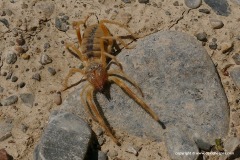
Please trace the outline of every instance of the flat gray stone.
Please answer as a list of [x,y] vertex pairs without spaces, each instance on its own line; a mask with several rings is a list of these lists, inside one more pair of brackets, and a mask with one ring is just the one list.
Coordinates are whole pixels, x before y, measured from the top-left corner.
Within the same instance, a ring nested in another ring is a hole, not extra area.
[[31,93],[22,93],[21,95],[20,93],[20,98],[24,104],[25,104],[29,107],[32,107],[35,99],[35,96]]
[[238,5],[240,5],[240,0],[231,0],[232,2]]
[[92,132],[90,128],[87,123],[86,123],[80,118],[70,113],[57,113],[59,114],[52,115],[41,139],[39,143],[36,147],[34,151],[34,160],[83,160],[86,155],[90,142],[92,136]]
[[196,145],[192,139],[190,142],[191,137],[190,137],[179,128],[173,127],[174,128],[169,128],[167,133],[165,135],[166,143],[168,152],[173,160],[177,159],[181,159],[188,160],[197,159],[198,155],[196,154],[191,154],[195,152],[195,153],[199,152],[197,145]]
[[231,11],[230,10],[229,5],[227,1],[228,0],[204,0],[206,4],[210,6],[216,14],[224,16],[228,16],[229,15]]
[[230,75],[233,80],[234,83],[237,87],[238,88],[240,89],[240,67],[238,66],[239,67],[235,67],[230,71]]
[[1,121],[0,124],[0,142],[5,140],[10,137],[11,137],[12,133],[11,133],[13,126],[13,125],[10,120],[4,120],[6,121]]
[[[165,131],[165,138],[168,134],[175,135],[176,138],[170,139],[165,139],[167,145],[172,144],[178,144],[179,149],[185,145],[179,142],[183,141],[193,145],[196,142],[200,148],[205,148],[215,143],[215,139],[223,137],[227,134],[229,121],[229,110],[226,96],[223,89],[214,65],[206,51],[196,39],[183,33],[170,31],[153,34],[137,41],[137,45],[135,49],[124,50],[117,55],[117,59],[122,63],[124,71],[142,88],[145,96],[143,100],[159,115],[160,119],[166,126],[165,130],[156,122],[136,103],[124,92],[119,87],[114,84],[110,85],[110,101],[101,92],[96,95],[98,103],[110,125],[116,132],[121,131],[137,136],[160,141],[164,139],[163,134]],[[85,118],[89,117],[85,113],[84,108],[81,103],[79,94],[86,82],[79,85],[79,89],[71,93],[61,106],[61,110],[71,112]],[[181,130],[185,136],[179,136],[172,130]],[[141,97],[133,87],[129,85],[136,94]],[[196,151],[196,146],[192,146]]]
[[17,102],[18,100],[18,96],[14,95],[11,96],[1,101],[1,104],[4,106],[8,106],[13,104]]

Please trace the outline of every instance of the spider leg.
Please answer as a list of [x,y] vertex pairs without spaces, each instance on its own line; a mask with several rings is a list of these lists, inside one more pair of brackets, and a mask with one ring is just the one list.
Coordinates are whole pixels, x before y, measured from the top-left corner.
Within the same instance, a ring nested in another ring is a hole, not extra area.
[[66,43],[65,45],[67,49],[68,49],[77,55],[82,62],[83,62],[87,60],[79,49],[75,47],[73,43]]
[[135,48],[135,45],[131,46],[128,45],[130,44],[126,44],[119,36],[105,36],[100,38],[111,40],[115,40],[118,41],[127,49],[131,49]]
[[82,41],[81,33],[80,29],[80,25],[83,24],[85,26],[86,26],[86,22],[92,14],[91,14],[87,16],[84,21],[74,21],[72,24],[73,28],[77,31],[76,32],[78,39],[79,44],[81,45]]
[[100,124],[105,130],[107,133],[113,140],[117,145],[121,145],[120,144],[113,134],[113,133],[109,126],[108,127],[102,116],[98,110],[98,109],[93,100],[93,96],[94,90],[92,87],[87,93],[87,100],[90,106],[90,107],[94,113],[97,119]]
[[86,112],[87,112],[90,117],[95,121],[98,122],[98,121],[94,115],[93,115],[92,111],[87,104],[88,101],[88,105],[89,104],[88,100],[86,103],[86,96],[84,99],[84,93],[86,93],[86,89],[88,93],[89,89],[92,89],[88,87],[90,87],[90,84],[88,84],[85,86],[84,87],[81,92],[80,95],[81,100]]
[[104,48],[104,39],[101,39],[100,43],[101,55],[102,62],[103,66],[103,68],[107,68],[106,57],[106,56],[112,59],[112,62],[113,60],[115,64],[116,62],[116,65],[120,67],[121,71],[122,70],[122,66],[120,62],[116,59],[116,57],[106,52]]
[[84,75],[85,75],[84,71],[80,69],[76,68],[72,68],[70,69],[68,74],[64,80],[63,87],[62,91],[66,90],[68,88],[67,83],[68,83],[68,79],[75,73],[78,72]]
[[142,100],[136,96],[136,94],[131,91],[131,89],[120,80],[118,78],[111,76],[110,75],[109,80],[114,82],[116,84],[126,92],[127,92],[129,96],[133,99],[147,112],[151,115],[153,119],[157,121],[162,127],[164,129],[166,128],[164,124],[162,123],[158,117],[146,103]]
[[118,25],[119,27],[123,28],[130,33],[133,38],[136,39],[139,37],[133,33],[124,25],[118,22],[107,20],[102,20],[98,23],[101,24],[102,24],[106,23]]
[[143,97],[144,97],[143,93],[141,89],[134,81],[130,79],[131,78],[127,76],[123,71],[116,70],[112,70],[108,72],[108,75],[111,76],[119,77],[125,79],[131,83],[138,91],[142,96]]

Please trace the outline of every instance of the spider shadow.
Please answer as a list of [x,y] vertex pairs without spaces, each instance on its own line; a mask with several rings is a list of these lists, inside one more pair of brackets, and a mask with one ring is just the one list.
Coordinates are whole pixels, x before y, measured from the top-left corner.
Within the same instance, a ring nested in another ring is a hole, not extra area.
[[[109,83],[111,82],[107,83],[106,84],[103,91],[102,92],[94,91],[93,98],[93,100],[97,108],[99,113],[103,120],[105,124],[109,129],[111,132],[112,133],[115,135],[114,133],[115,133],[113,129],[105,116],[102,108],[100,104],[97,99],[97,93],[100,93],[104,95],[109,102],[112,98],[111,97],[111,92],[110,90],[113,83]],[[126,78],[116,74],[116,75],[113,76],[119,77],[118,78],[128,82],[129,84],[133,85],[132,82],[131,82],[127,79]],[[163,122],[162,123],[159,119],[159,121],[156,121],[161,125],[162,129],[166,129],[166,127]],[[132,99],[128,92],[127,92],[123,89],[122,89],[125,94]],[[141,106],[140,104],[133,99],[137,104]],[[143,109],[142,106],[141,108]]]

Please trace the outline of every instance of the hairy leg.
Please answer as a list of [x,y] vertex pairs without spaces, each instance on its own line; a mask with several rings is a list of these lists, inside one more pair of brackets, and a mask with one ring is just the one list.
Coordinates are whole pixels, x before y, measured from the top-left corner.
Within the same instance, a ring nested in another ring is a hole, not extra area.
[[84,98],[84,92],[85,94],[86,95],[86,92],[90,92],[88,91],[92,89],[89,83],[88,85],[87,83],[86,87],[85,85],[80,94],[80,96],[81,100],[86,112],[87,112],[87,113],[94,121],[98,122],[98,121],[94,115],[93,115],[92,111],[89,107],[89,105],[88,107],[89,101],[87,105],[87,100],[86,96]]
[[88,91],[87,94],[87,99],[90,106],[90,107],[94,113],[97,119],[101,126],[105,129],[106,133],[110,136],[117,145],[121,145],[120,144],[113,134],[112,131],[109,126],[108,127],[104,120],[102,116],[99,112],[97,107],[93,101],[93,94],[94,90],[92,89]]
[[73,43],[66,43],[65,45],[67,49],[68,49],[77,55],[82,62],[86,61],[87,60],[79,49],[75,47]]
[[122,66],[120,62],[119,63],[115,56],[112,55],[108,53],[104,50],[104,39],[101,38],[100,45],[101,52],[101,56],[103,67],[103,68],[107,68],[106,57],[106,56],[112,59],[112,62],[113,60],[116,64],[117,65],[119,66],[122,71]]
[[68,88],[67,83],[68,83],[68,79],[75,73],[78,72],[82,74],[83,75],[85,75],[84,71],[80,69],[76,68],[72,68],[70,69],[68,74],[64,80],[63,87],[64,87],[63,91],[67,89]]
[[137,36],[133,33],[124,25],[118,22],[107,20],[102,20],[98,23],[101,24],[102,24],[106,23],[118,25],[119,27],[123,28],[130,33],[133,38],[136,39],[139,37]]
[[110,40],[112,40],[110,39],[118,41],[127,49],[131,49],[135,48],[135,45],[131,46],[128,45],[130,44],[126,44],[119,36],[105,36],[100,38]]
[[79,45],[81,45],[82,41],[81,33],[80,29],[80,25],[83,24],[85,26],[86,26],[86,22],[92,14],[91,14],[87,16],[84,21],[74,21],[72,24],[73,28],[77,31],[76,32],[78,39]]
[[153,118],[154,119],[158,122],[160,122],[159,118],[158,117],[146,103],[138,97],[137,96],[136,94],[131,91],[131,89],[120,80],[118,78],[114,77],[110,76],[112,77],[109,77],[109,80],[112,81],[125,91],[127,92],[129,96],[139,104],[144,110],[150,114]]
[[126,75],[123,71],[119,70],[110,70],[112,71],[108,71],[108,75],[110,76],[121,77],[124,79],[125,79],[131,83],[138,91],[142,96],[143,97],[144,97],[143,93],[141,89],[134,81],[130,79],[130,77]]

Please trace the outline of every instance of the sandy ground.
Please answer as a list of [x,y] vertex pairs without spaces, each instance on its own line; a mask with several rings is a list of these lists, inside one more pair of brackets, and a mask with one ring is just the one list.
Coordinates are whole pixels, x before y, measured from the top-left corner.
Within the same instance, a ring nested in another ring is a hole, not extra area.
[[[131,30],[141,36],[145,36],[161,30],[175,30],[183,32],[193,36],[206,31],[208,42],[204,43],[204,47],[208,52],[216,66],[217,70],[219,74],[229,102],[231,116],[229,135],[240,136],[239,116],[236,115],[239,105],[240,93],[238,88],[234,84],[231,77],[223,74],[222,69],[226,68],[229,64],[234,64],[226,71],[230,71],[236,65],[232,57],[234,54],[239,53],[240,47],[240,42],[236,37],[240,36],[239,20],[239,6],[229,2],[231,10],[231,14],[227,17],[216,15],[209,6],[204,3],[199,8],[205,8],[210,10],[210,14],[201,13],[198,9],[190,9],[185,6],[182,0],[180,0],[178,6],[173,5],[173,1],[164,1],[152,0],[147,4],[141,4],[137,1],[126,4],[120,0],[84,0],[80,1],[68,0],[68,3],[63,0],[47,1],[29,0],[25,1],[21,0],[2,0],[0,3],[0,11],[6,11],[6,15],[0,17],[6,19],[9,24],[9,29],[0,22],[0,53],[3,64],[1,68],[0,85],[5,89],[0,95],[0,99],[4,99],[12,95],[19,95],[22,93],[30,93],[34,95],[35,99],[32,107],[25,104],[20,99],[13,105],[0,107],[0,120],[11,119],[14,126],[12,130],[12,136],[0,143],[0,148],[5,148],[9,154],[18,160],[31,160],[33,156],[33,150],[48,122],[48,118],[51,112],[59,107],[56,103],[56,92],[62,88],[62,83],[70,68],[80,66],[81,62],[66,50],[63,42],[77,42],[75,33],[70,24],[68,32],[59,31],[55,26],[55,18],[61,13],[69,17],[68,22],[70,23],[75,20],[81,20],[91,13],[95,13],[99,20],[106,19],[117,21],[128,25]],[[117,159],[169,159],[164,143],[158,143],[145,140],[137,137],[125,136],[122,147],[116,146],[108,137],[104,135],[106,141],[102,147],[102,151],[116,150],[118,154]],[[28,49],[26,53],[30,58],[24,59],[21,52],[14,51],[17,45],[17,41],[21,34]],[[11,50],[18,54],[18,60],[13,64],[7,64],[5,59],[7,55]],[[224,27],[220,29],[213,29],[210,24],[210,18],[214,18],[220,20],[224,23]],[[142,148],[138,156],[126,152],[127,147],[130,145],[130,141],[135,146]],[[47,54],[52,60],[51,64],[43,65],[39,62],[42,54]],[[225,43],[233,44],[232,52],[222,53],[221,47]],[[7,72],[12,71],[14,76],[18,77],[17,82],[12,82],[11,79],[7,80],[3,72]],[[217,38],[218,50],[211,50],[208,45],[213,38]],[[118,35],[127,33],[114,26],[109,26],[112,32]],[[41,81],[36,81],[31,77],[38,72],[41,77]],[[57,71],[53,77],[48,70],[49,66]],[[63,100],[74,88],[65,91],[62,95]],[[76,75],[69,83],[75,82],[82,76]],[[87,22],[91,24],[97,23],[94,17]],[[20,82],[24,82],[27,84],[22,88],[19,87]],[[47,42],[51,47],[46,47]]]

